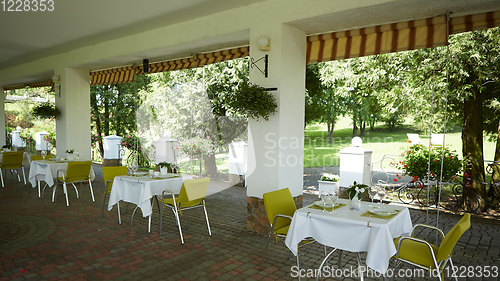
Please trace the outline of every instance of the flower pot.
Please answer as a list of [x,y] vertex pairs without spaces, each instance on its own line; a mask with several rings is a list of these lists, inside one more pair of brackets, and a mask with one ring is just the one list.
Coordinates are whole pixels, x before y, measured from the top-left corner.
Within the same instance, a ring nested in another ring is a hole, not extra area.
[[168,174],[168,168],[166,167],[161,167],[160,170],[160,175],[161,175],[163,176]]
[[318,197],[321,197],[321,193],[324,191],[328,192],[330,191],[334,191],[338,193],[339,187],[340,187],[339,182],[327,181],[318,181],[319,185],[318,186]]
[[356,193],[356,195],[351,199],[350,204],[350,210],[354,210],[359,211],[361,207],[361,203],[359,198],[358,197],[358,193]]
[[73,161],[74,159],[74,154],[67,154],[67,157],[68,161]]

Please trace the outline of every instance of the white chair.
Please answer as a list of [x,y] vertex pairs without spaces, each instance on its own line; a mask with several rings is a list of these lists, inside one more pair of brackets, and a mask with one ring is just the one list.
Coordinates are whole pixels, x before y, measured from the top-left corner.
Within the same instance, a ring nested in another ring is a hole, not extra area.
[[421,140],[420,139],[419,134],[416,134],[408,133],[407,132],[408,140],[409,145],[421,144]]
[[431,146],[436,147],[443,146],[444,144],[444,134],[432,134],[431,137]]

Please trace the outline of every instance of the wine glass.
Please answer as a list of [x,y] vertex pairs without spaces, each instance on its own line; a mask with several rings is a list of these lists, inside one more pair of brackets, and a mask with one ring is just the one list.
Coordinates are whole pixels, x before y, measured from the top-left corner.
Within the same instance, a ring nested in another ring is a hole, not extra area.
[[370,198],[372,202],[372,204],[374,203],[374,199],[376,195],[377,197],[378,191],[379,186],[375,185],[373,186],[371,186],[368,191]]
[[325,212],[326,205],[327,201],[328,193],[327,191],[322,191],[321,194],[322,205],[323,209],[322,207],[322,212]]
[[42,150],[41,153],[41,157],[42,155],[43,160],[45,160],[47,153],[47,151],[46,150]]
[[337,203],[336,202],[338,198],[338,189],[333,189],[335,190],[330,190],[330,192],[329,197],[332,203],[332,211],[331,209],[330,213],[336,213],[335,207]]
[[381,203],[383,203],[383,198],[385,197],[386,191],[384,186],[380,185],[378,189],[378,190],[377,194],[380,199]]
[[78,160],[80,159],[80,153],[78,152],[74,152],[75,156],[75,159]]

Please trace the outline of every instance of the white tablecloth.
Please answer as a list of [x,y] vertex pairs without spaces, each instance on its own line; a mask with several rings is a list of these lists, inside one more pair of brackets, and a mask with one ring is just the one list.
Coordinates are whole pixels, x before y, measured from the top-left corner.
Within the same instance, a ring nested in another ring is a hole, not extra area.
[[[37,181],[44,181],[50,186],[54,186],[54,180],[57,176],[57,170],[66,170],[69,162],[63,162],[59,163],[54,161],[44,160],[31,161],[31,165],[29,173],[29,181],[33,187],[36,187]],[[95,179],[95,174],[93,169],[91,166],[90,175],[90,179],[93,180]]]
[[369,210],[369,202],[362,202],[360,211],[349,210],[349,200],[339,199],[337,202],[346,204],[346,206],[337,209],[336,213],[322,212],[321,210],[305,207],[298,210],[295,213],[285,241],[288,248],[296,255],[298,251],[297,246],[299,242],[308,237],[312,237],[319,243],[335,248],[352,252],[367,252],[366,264],[371,268],[381,273],[386,273],[390,258],[396,253],[396,249],[393,243],[393,238],[411,233],[412,225],[409,212],[406,207],[394,206],[388,206],[385,208],[392,208],[402,210],[389,220],[369,217],[360,216],[364,213]]
[[128,176],[119,176],[114,179],[109,201],[108,206],[108,211],[111,211],[114,205],[121,200],[135,204],[140,207],[144,217],[146,217],[152,214],[152,209],[150,199],[157,195],[162,195],[163,191],[170,191],[171,193],[178,194],[182,187],[184,180],[188,179],[192,179],[192,176],[182,176],[174,178],[162,179],[154,179],[147,176],[136,177]]

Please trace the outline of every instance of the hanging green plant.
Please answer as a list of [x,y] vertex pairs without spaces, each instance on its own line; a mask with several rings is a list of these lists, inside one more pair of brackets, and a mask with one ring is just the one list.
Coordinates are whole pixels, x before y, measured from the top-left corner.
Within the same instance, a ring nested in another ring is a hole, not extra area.
[[43,118],[54,118],[58,119],[60,115],[61,114],[59,110],[54,104],[47,102],[35,106],[32,111],[32,115]]
[[267,121],[269,121],[269,117],[274,114],[277,110],[277,105],[276,100],[273,94],[268,92],[265,88],[259,85],[248,83],[250,82],[244,82],[240,84],[238,89],[230,102],[231,106],[234,108],[246,117],[251,118],[258,120],[262,118]]

